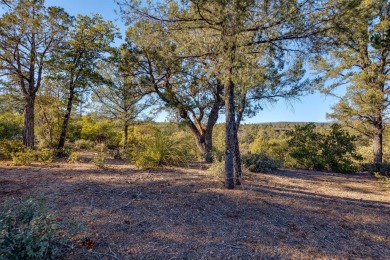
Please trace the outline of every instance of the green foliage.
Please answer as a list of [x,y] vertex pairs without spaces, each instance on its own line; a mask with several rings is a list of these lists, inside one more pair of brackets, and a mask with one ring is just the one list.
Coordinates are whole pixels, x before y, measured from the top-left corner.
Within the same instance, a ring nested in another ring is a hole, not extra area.
[[346,88],[344,96],[340,98],[338,103],[332,107],[332,112],[327,116],[339,121],[357,131],[371,138],[375,143],[371,161],[382,163],[382,135],[387,118],[390,112],[389,93],[388,89],[390,72],[387,68],[390,64],[389,46],[388,42],[389,38],[388,1],[368,0],[364,1],[345,1],[345,3],[354,2],[354,5],[347,8],[340,3],[334,11],[344,13],[328,33],[332,33],[331,40],[325,45],[320,47],[328,54],[319,56],[314,61],[318,74],[317,82],[320,90],[324,93],[337,93],[336,88]]
[[27,149],[17,152],[13,153],[12,156],[13,164],[17,166],[29,166],[34,161],[38,161],[47,164],[52,162],[53,158],[53,151],[49,149],[35,150]]
[[60,244],[66,242],[57,234],[62,228],[62,223],[58,221],[50,214],[48,214],[41,203],[32,199],[18,201],[7,201],[0,205],[0,259],[56,259],[61,252]]
[[91,149],[94,145],[95,144],[91,141],[89,140],[79,139],[81,140],[76,140],[74,143],[74,148],[81,150],[87,150]]
[[274,159],[270,157],[265,154],[259,153],[261,154],[248,154],[244,156],[242,156],[242,162],[247,169],[252,172],[256,172],[268,173],[273,171],[282,166],[282,161],[277,159]]
[[325,169],[325,164],[324,159],[321,154],[321,142],[323,136],[315,131],[316,126],[312,123],[302,126],[296,126],[294,130],[287,133],[290,138],[288,141],[289,151],[290,156],[297,161],[297,166],[316,170]]
[[353,160],[360,160],[361,158],[356,152],[356,147],[355,145],[356,137],[351,135],[342,129],[340,125],[334,124],[330,127],[330,131],[327,133],[321,133],[316,130],[316,126],[312,123],[301,126],[296,126],[294,130],[288,132],[289,139],[288,142],[290,156],[296,161],[296,166],[317,170],[325,170],[323,169],[339,172],[351,172],[356,170]]
[[12,160],[14,165],[17,166],[29,166],[33,162],[35,155],[34,151],[30,149],[25,149],[27,150],[20,151],[12,154]]
[[47,164],[51,163],[53,160],[53,150],[49,149],[40,149],[42,150],[38,150],[34,151],[34,155],[35,159],[39,161],[40,162]]
[[72,152],[69,156],[67,162],[70,163],[77,163],[79,160],[79,152]]
[[212,173],[220,177],[224,177],[225,171],[225,161],[221,160],[223,161],[216,161],[212,163],[208,170]]
[[390,164],[388,163],[366,163],[360,165],[360,170],[370,172],[368,173],[372,174],[376,173],[384,176],[390,176]]
[[106,156],[105,152],[101,151],[101,152],[94,153],[93,157],[92,158],[92,163],[94,163],[97,167],[101,168],[105,168],[106,160],[107,159]]
[[[258,130],[260,130],[254,140],[249,146],[250,150],[248,151],[253,154],[258,154],[260,153],[265,154],[273,158],[276,158],[280,160],[285,160],[287,155],[286,151],[288,147],[287,142],[287,138],[284,132],[282,132],[277,128],[272,126],[267,126]],[[275,130],[279,130],[278,132]]]
[[9,139],[13,139],[20,138],[22,135],[23,120],[22,116],[21,116],[8,113],[6,114],[1,114],[0,117],[0,140]]
[[68,146],[65,146],[65,147],[61,149],[57,149],[56,151],[56,155],[59,157],[65,157],[65,158],[69,157],[72,152],[72,147]]
[[191,139],[185,134],[181,132],[170,133],[156,128],[156,127],[149,126],[144,128],[135,129],[135,133],[132,138],[132,142],[130,144],[129,154],[131,161],[141,168],[150,168],[167,165],[174,166],[183,166],[194,157]]
[[113,123],[108,120],[99,120],[95,119],[90,116],[86,116],[88,117],[83,117],[83,126],[81,132],[81,138],[85,140],[89,140],[96,143],[103,143],[107,145],[107,147],[111,149],[119,147],[121,139],[121,134],[113,129]]
[[378,181],[383,183],[387,186],[386,187],[390,188],[390,175],[389,173],[385,174],[376,173],[374,174]]
[[19,152],[23,150],[23,144],[21,140],[10,140],[4,139],[6,140],[0,140],[0,158],[3,159],[10,159],[12,158],[12,154]]

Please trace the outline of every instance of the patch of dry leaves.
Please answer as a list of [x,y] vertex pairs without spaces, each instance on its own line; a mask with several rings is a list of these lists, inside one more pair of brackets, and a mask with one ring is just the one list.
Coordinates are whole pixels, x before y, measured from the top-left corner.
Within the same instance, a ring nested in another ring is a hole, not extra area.
[[31,167],[13,167],[4,162],[0,163],[0,201],[10,196],[19,197],[37,193],[45,197],[48,207],[59,218],[70,217],[85,227],[72,238],[74,249],[66,252],[65,259],[270,259],[321,259],[344,258],[385,259],[390,257],[390,189],[371,176],[363,174],[348,175],[287,169],[271,174],[251,174],[245,177],[243,185],[234,190],[225,190],[221,179],[209,173],[204,165],[195,164],[188,168],[167,168],[145,171],[126,164],[122,161],[112,160],[105,170],[88,163],[69,164],[59,161],[47,166],[36,164]]

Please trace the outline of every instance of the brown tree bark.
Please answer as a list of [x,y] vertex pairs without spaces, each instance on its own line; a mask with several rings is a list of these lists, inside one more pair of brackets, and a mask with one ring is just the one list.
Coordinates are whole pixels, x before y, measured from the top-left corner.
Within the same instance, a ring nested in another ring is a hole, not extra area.
[[124,141],[123,146],[126,150],[127,147],[128,141],[128,132],[129,124],[126,122],[125,122],[123,131],[124,133]]
[[228,76],[224,83],[225,99],[226,119],[226,123],[225,128],[226,126],[225,147],[225,188],[230,189],[234,189],[235,184],[234,181],[234,159],[236,139],[235,136],[235,119],[234,96],[234,84],[231,77],[232,73],[232,69],[231,67],[227,69],[226,76]]
[[35,99],[35,93],[32,95],[28,95],[26,98],[26,103],[24,112],[24,116],[23,137],[23,143],[25,147],[30,149],[34,149],[35,138],[34,137],[34,119]]
[[243,93],[241,93],[241,97],[240,102],[238,109],[237,116],[235,124],[235,146],[234,159],[234,163],[235,177],[236,185],[241,185],[242,181],[242,167],[240,151],[239,147],[238,134],[239,129],[240,125],[242,119],[246,104],[246,91],[243,91]]
[[74,94],[75,96],[74,87],[73,85],[70,89],[67,105],[66,113],[65,113],[61,130],[58,146],[58,148],[60,154],[65,145],[66,138],[67,134],[67,131],[70,119],[72,108],[73,106]]
[[383,126],[382,117],[380,117],[375,121],[377,121],[374,125],[374,129],[373,148],[373,155],[374,163],[379,164],[383,162],[383,150],[382,152],[383,146]]

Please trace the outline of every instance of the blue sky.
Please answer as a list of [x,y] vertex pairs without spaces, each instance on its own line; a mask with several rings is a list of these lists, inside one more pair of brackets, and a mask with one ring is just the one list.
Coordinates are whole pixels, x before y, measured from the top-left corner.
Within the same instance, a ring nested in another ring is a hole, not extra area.
[[[313,122],[320,122],[331,121],[326,119],[326,113],[331,111],[331,106],[338,101],[332,97],[326,97],[318,93],[303,97],[298,101],[294,101],[291,103],[287,103],[281,99],[277,104],[267,106],[263,111],[259,111],[258,115],[252,118],[245,120],[245,123],[275,122],[286,121]],[[115,11],[117,7],[113,0],[46,0],[46,4],[49,6],[54,5],[63,7],[70,15],[99,13],[106,19],[113,20],[124,34],[125,30],[125,27],[118,16]],[[162,115],[158,120],[163,121],[164,119]]]

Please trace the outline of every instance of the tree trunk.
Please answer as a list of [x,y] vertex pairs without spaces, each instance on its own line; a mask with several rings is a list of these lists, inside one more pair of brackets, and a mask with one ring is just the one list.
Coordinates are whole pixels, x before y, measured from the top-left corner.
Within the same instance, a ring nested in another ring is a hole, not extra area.
[[239,147],[238,136],[238,128],[237,130],[235,126],[234,137],[235,146],[234,153],[234,163],[235,177],[235,181],[236,185],[241,185],[242,181],[242,169],[240,153]]
[[35,98],[35,94],[26,97],[26,102],[24,114],[23,138],[23,143],[25,147],[30,149],[34,149],[34,114]]
[[383,151],[382,153],[383,139],[383,125],[381,121],[373,126],[376,128],[374,129],[373,148],[373,155],[374,163],[380,164],[381,162],[382,164]]
[[123,129],[124,133],[124,141],[123,146],[125,150],[127,148],[128,140],[128,130],[129,126],[127,122],[124,124],[124,131]]
[[235,175],[236,185],[241,185],[242,181],[242,168],[240,152],[239,145],[238,137],[238,133],[241,121],[243,117],[244,110],[246,105],[246,90],[242,95],[240,102],[236,120],[235,125],[235,146],[234,159],[234,163]]
[[218,82],[217,87],[216,85],[216,90],[214,103],[209,115],[204,135],[205,145],[205,147],[204,158],[206,162],[213,162],[213,156],[212,152],[213,144],[212,139],[213,129],[218,120],[220,108],[223,101],[220,95],[223,89],[223,86]]
[[67,109],[64,117],[62,126],[61,131],[58,147],[60,153],[62,152],[60,151],[64,148],[66,139],[67,131],[68,126],[71,114],[73,104],[74,94],[74,87],[71,87],[69,94],[67,106]]
[[224,84],[225,96],[226,122],[225,151],[225,187],[228,189],[234,189],[234,165],[233,160],[234,162],[235,144],[235,120],[234,97],[234,84],[231,78],[232,68],[227,69],[228,74]]

